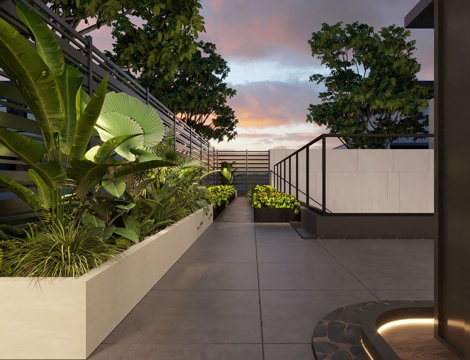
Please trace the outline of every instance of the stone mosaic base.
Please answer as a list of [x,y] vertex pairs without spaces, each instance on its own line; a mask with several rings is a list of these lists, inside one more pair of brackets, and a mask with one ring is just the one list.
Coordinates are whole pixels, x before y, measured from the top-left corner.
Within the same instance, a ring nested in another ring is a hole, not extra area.
[[432,302],[398,301],[382,301],[380,302],[370,302],[355,304],[340,308],[328,314],[319,321],[315,327],[312,339],[313,352],[316,360],[350,360],[368,360],[370,359],[362,347],[361,338],[365,320],[370,328],[370,321],[375,319],[382,310],[385,312],[396,307],[404,308],[408,306],[412,309],[422,305],[427,306],[432,306]]

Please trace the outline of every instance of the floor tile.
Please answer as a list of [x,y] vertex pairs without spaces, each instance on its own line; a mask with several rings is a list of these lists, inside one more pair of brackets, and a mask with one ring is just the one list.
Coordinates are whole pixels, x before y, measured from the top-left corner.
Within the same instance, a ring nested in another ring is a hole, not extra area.
[[261,223],[256,225],[256,242],[258,247],[267,246],[313,246],[317,246],[317,242],[312,239],[302,239],[294,229],[289,224],[281,223]]
[[264,360],[314,360],[314,357],[311,342],[306,344],[264,344]]
[[303,262],[310,263],[316,263],[321,262],[325,259],[332,259],[331,255],[319,245],[312,243],[311,246],[303,247],[305,246],[258,246],[257,250],[258,260],[261,263],[267,263],[271,262],[276,263],[286,263],[290,262],[297,263]]
[[331,290],[327,291],[261,291],[261,298],[263,325],[264,343],[307,343],[311,342],[313,331],[316,324],[322,317],[340,307],[351,304],[377,300],[374,296],[367,291],[355,290]]
[[256,247],[252,246],[234,246],[212,245],[210,246],[199,243],[195,243],[192,247],[188,249],[184,255],[180,258],[178,262],[183,263],[208,262],[213,263],[251,262],[256,263]]
[[258,290],[257,268],[256,263],[184,263],[178,262],[173,266],[155,286],[153,290],[170,290],[174,289],[191,290]]
[[159,344],[102,344],[87,360],[172,360],[241,360],[262,360],[262,348],[261,344],[206,344],[202,345],[192,344],[179,344],[175,345]]
[[342,266],[332,259],[326,258],[321,261],[314,263],[259,263],[259,270],[260,288],[263,290],[282,290],[333,289],[364,289],[364,287]]
[[395,290],[373,289],[369,290],[379,299],[384,301],[391,300],[399,301],[402,300],[430,301],[433,301],[434,297],[434,290]]
[[259,299],[257,291],[151,291],[131,312],[106,339],[103,343],[142,344],[190,344],[219,343],[223,344],[234,343],[261,343],[261,335],[259,309]]

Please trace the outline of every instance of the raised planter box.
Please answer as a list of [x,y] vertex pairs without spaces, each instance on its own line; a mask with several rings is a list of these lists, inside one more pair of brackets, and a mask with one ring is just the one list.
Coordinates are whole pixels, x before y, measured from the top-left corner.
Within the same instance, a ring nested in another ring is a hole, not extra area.
[[276,223],[283,222],[292,222],[290,221],[299,222],[301,219],[301,214],[294,214],[294,209],[290,209],[280,208],[282,209],[272,208],[263,207],[261,208],[254,208],[254,222],[271,222],[269,223],[278,222]]
[[117,261],[110,261],[78,278],[47,278],[36,282],[34,278],[0,278],[0,359],[86,359],[124,318],[180,257],[212,223],[212,217],[200,210],[195,213],[126,250]]
[[224,211],[226,206],[225,202],[224,202],[219,206],[214,206],[213,209],[213,220],[214,220]]

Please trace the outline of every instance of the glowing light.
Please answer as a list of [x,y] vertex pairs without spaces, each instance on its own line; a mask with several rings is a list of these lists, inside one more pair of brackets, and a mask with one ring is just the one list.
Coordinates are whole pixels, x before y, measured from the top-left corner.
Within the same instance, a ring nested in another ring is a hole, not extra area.
[[369,357],[371,360],[375,360],[374,359],[367,349],[361,337],[361,342],[362,346],[366,353]]
[[422,318],[420,319],[406,319],[398,320],[387,323],[383,325],[378,329],[378,333],[380,334],[385,330],[392,327],[396,326],[405,325],[411,325],[430,324],[434,324],[434,319],[430,318]]

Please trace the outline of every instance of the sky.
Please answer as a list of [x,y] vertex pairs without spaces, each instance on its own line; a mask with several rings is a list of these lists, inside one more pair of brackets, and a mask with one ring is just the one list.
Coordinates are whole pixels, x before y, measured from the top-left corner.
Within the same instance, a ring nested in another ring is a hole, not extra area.
[[[305,121],[309,105],[319,103],[318,95],[322,86],[309,82],[310,75],[320,72],[328,73],[312,55],[308,42],[312,33],[320,30],[323,22],[331,24],[341,21],[348,23],[358,21],[373,26],[376,30],[393,24],[403,26],[405,15],[417,4],[417,0],[230,0],[201,0],[206,32],[200,35],[201,39],[216,44],[218,53],[226,60],[231,70],[226,82],[238,92],[229,102],[239,120],[236,139],[229,142],[211,142],[218,150],[265,150],[277,148],[299,148],[327,130]],[[417,49],[414,54],[421,66],[419,80],[433,80],[433,30],[413,30],[410,39],[416,40]],[[94,43],[99,49],[101,41],[93,32]]]

